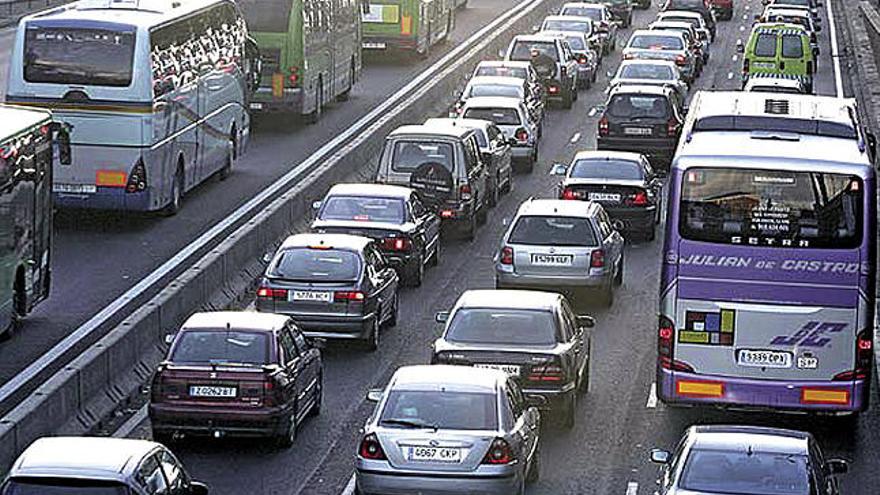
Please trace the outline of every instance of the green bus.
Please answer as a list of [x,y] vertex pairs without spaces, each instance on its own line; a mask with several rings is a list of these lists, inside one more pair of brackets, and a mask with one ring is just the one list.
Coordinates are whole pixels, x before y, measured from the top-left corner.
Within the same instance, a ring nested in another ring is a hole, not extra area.
[[358,0],[238,0],[238,4],[243,12],[251,35],[260,50],[261,70],[260,82],[248,105],[252,112],[282,112],[303,115],[310,121],[318,121],[324,106],[332,100],[345,101],[361,73],[361,12],[367,7]]
[[362,16],[363,26],[363,48],[370,50],[400,50],[411,51],[423,56],[427,56],[432,46],[447,39],[454,26],[454,11],[458,4],[458,0],[370,0],[368,12],[364,11]]

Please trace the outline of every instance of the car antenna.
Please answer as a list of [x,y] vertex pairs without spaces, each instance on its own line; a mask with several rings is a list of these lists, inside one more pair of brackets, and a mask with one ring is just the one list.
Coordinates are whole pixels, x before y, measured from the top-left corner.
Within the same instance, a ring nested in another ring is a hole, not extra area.
[[752,456],[753,454],[752,446],[749,444],[747,447],[747,454],[748,456]]

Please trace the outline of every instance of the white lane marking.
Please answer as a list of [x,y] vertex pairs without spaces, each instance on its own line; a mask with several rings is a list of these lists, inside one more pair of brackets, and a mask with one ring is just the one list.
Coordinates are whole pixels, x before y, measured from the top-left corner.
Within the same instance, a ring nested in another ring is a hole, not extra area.
[[649,394],[646,405],[647,408],[652,409],[656,408],[658,401],[656,387],[656,382],[652,382],[649,392]]
[[732,61],[735,62],[738,60],[738,55],[733,55],[732,57]]
[[729,80],[733,79],[734,75],[733,72],[728,72],[727,77],[728,81]]
[[346,486],[343,490],[340,495],[353,495],[355,490],[356,480],[355,475],[353,472]]
[[570,141],[570,143],[574,144],[575,143],[580,139],[581,135],[581,133],[577,132],[572,137]]
[[743,20],[747,20],[748,19],[748,15],[747,14],[743,14],[742,18]]
[[638,486],[639,486],[637,482],[631,481],[632,482],[628,482],[626,490],[626,495],[637,495],[638,491]]
[[745,32],[745,26],[741,26],[743,25],[739,26],[739,31],[743,32],[744,30]]
[[247,215],[255,213],[257,206],[286,190],[298,177],[307,173],[316,165],[325,162],[335,148],[346,143],[371,127],[375,120],[389,113],[396,105],[400,105],[410,93],[421,88],[427,80],[443,69],[449,61],[455,60],[485,39],[492,39],[489,33],[512,17],[521,16],[531,10],[526,7],[536,1],[524,0],[471,36],[368,113],[294,167],[288,172],[186,246],[108,305],[0,387],[0,403],[6,402],[13,394],[30,381],[40,372],[109,320],[127,304],[147,291],[157,282],[166,276],[222,233]]
[[837,37],[835,20],[831,4],[831,0],[826,0],[826,6],[831,44],[831,57],[833,62],[834,72],[834,78],[836,90],[836,96],[839,98],[843,97],[843,92],[842,77],[840,63]]
[[148,404],[145,404],[118,428],[112,435],[113,437],[120,438],[128,438],[139,425],[147,419],[148,408]]

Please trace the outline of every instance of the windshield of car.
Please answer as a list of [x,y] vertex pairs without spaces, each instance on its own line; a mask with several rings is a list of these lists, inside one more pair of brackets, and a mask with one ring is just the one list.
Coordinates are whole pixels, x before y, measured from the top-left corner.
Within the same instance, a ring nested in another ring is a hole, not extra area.
[[550,59],[555,62],[557,61],[557,51],[555,43],[551,41],[531,41],[517,40],[515,43],[509,59],[515,61],[531,61],[540,57],[545,57]]
[[811,493],[807,457],[802,455],[764,452],[749,450],[727,450],[693,449],[688,456],[680,480],[681,489],[703,493],[765,495],[807,495]]
[[771,3],[771,5],[777,5],[781,6],[786,5],[792,5],[799,6],[810,7],[811,3],[811,0],[776,0]]
[[295,248],[283,250],[268,270],[269,277],[291,280],[322,282],[349,282],[357,280],[360,274],[361,263],[359,255],[352,251],[336,249],[328,249],[323,246]]
[[543,22],[541,29],[543,31],[572,31],[581,32],[589,34],[592,30],[592,23],[588,21],[568,20],[548,19]]
[[396,224],[404,224],[406,215],[404,200],[400,198],[395,198],[344,196],[334,196],[326,199],[320,210],[318,218],[322,220],[348,220],[391,223]]
[[571,246],[576,247],[596,245],[596,239],[590,223],[587,219],[574,217],[548,216],[529,215],[519,217],[510,234],[508,242],[512,244],[559,246]]
[[486,97],[502,97],[523,98],[523,88],[507,84],[497,84],[485,83],[483,84],[474,84],[469,86],[465,92],[464,98],[477,97],[485,96]]
[[540,310],[497,308],[462,308],[455,312],[445,332],[444,339],[449,342],[460,344],[472,344],[502,346],[555,346],[557,342],[557,326],[554,314],[551,310]]
[[219,329],[196,329],[184,330],[179,333],[169,360],[175,363],[228,364],[264,365],[269,363],[269,334],[264,332],[252,332],[217,328]]
[[23,66],[25,80],[32,83],[126,87],[130,85],[133,77],[133,63],[136,35],[135,28],[113,29],[43,26],[28,23],[25,36]]
[[407,172],[411,172],[415,170],[425,163],[438,163],[444,166],[448,171],[454,171],[454,150],[451,143],[427,141],[397,140],[394,145],[391,166],[394,171]]
[[802,39],[800,36],[792,35],[782,35],[782,57],[787,58],[800,58],[804,55]]
[[567,6],[562,9],[560,15],[583,17],[587,17],[595,21],[602,21],[602,9],[598,7],[575,7]]
[[249,30],[255,32],[261,32],[284,33],[288,32],[288,24],[294,3],[289,0],[236,0],[236,4],[240,7],[245,18]]
[[526,68],[520,67],[492,66],[480,65],[476,71],[475,76],[504,76],[513,77],[521,79],[526,79],[528,75]]
[[717,169],[693,168],[685,173],[682,188],[680,219],[680,232],[683,237],[699,241],[732,244],[751,243],[758,246],[789,248],[852,248],[860,245],[862,209],[862,181],[853,175],[744,169]]
[[610,179],[639,180],[643,180],[643,169],[640,163],[624,160],[589,159],[575,160],[569,178],[589,178]]
[[669,102],[664,96],[654,95],[632,94],[619,94],[613,96],[608,104],[607,111],[609,115],[619,118],[637,118],[641,117],[662,118],[669,116]]
[[760,57],[775,57],[776,52],[777,36],[772,33],[762,33],[757,35],[754,51],[754,55]]
[[668,4],[668,10],[701,10],[705,8],[704,0],[671,0]]
[[471,392],[440,390],[407,390],[393,389],[389,393],[378,423],[383,427],[400,428],[429,428],[459,430],[494,430],[498,427],[496,394],[485,392]]
[[673,70],[668,66],[649,64],[628,64],[621,67],[620,73],[617,77],[624,79],[642,79],[669,80],[675,77]]
[[512,108],[486,108],[475,107],[466,109],[463,115],[464,118],[472,119],[487,120],[493,122],[497,125],[521,125],[521,121],[517,110]]
[[647,34],[633,36],[629,44],[629,48],[660,50],[680,50],[684,48],[683,40],[676,36],[670,36]]

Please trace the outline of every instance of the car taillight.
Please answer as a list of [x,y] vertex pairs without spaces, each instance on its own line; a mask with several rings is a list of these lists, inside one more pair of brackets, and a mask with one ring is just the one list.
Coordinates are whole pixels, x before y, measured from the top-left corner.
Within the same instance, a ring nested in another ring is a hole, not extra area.
[[466,201],[470,200],[472,197],[472,190],[470,184],[462,184],[459,189],[459,195],[461,200]]
[[833,380],[838,381],[848,381],[858,379],[867,379],[870,377],[874,354],[873,353],[873,338],[872,333],[868,330],[863,330],[857,334],[855,352],[856,356],[855,369],[853,370],[840,373],[834,376]]
[[565,187],[562,192],[561,199],[568,200],[577,200],[581,199],[580,194],[571,187]]
[[264,286],[261,286],[257,291],[257,298],[276,299],[286,299],[288,296],[288,291],[285,289],[276,289]]
[[270,375],[264,378],[263,387],[263,403],[267,406],[275,406],[283,403],[283,399],[281,395],[281,388]]
[[382,244],[381,245],[384,250],[399,252],[409,251],[412,247],[412,243],[410,239],[405,237],[390,237],[382,240]]
[[678,131],[679,126],[679,122],[674,118],[670,118],[667,123],[667,136],[674,136]]
[[686,61],[686,58],[682,55],[677,55],[675,59],[675,64],[681,66],[685,65]]
[[527,381],[540,383],[541,382],[561,382],[565,381],[565,370],[557,364],[546,364],[544,365],[532,365],[527,376]]
[[559,88],[556,86],[551,86],[553,85],[549,86],[548,87],[548,93],[551,94],[556,94],[559,92]]
[[172,400],[179,399],[184,389],[183,384],[167,378],[163,373],[161,367],[154,376],[151,385],[151,401],[155,403],[163,402],[165,400]]
[[523,128],[518,128],[515,133],[514,135],[517,140],[521,142],[525,142],[529,139],[529,134],[527,130]]
[[577,60],[578,63],[582,65],[587,64],[588,62],[588,58],[584,55],[580,55]]
[[599,135],[603,136],[607,136],[609,133],[609,122],[607,117],[603,116],[598,122],[598,131]]
[[359,452],[360,457],[370,460],[386,460],[386,456],[375,433],[370,433],[364,437],[360,445]]
[[500,263],[504,265],[512,265],[514,261],[514,252],[512,248],[508,246],[506,246],[501,249],[500,253],[499,258]]
[[365,298],[365,294],[360,291],[335,291],[334,294],[334,301],[363,301]]
[[604,250],[600,249],[596,249],[592,251],[590,261],[590,268],[601,268],[605,266],[605,255]]
[[639,191],[629,196],[624,203],[631,206],[646,206],[648,203],[648,197],[646,191]]
[[514,461],[514,457],[513,452],[508,442],[501,438],[496,438],[492,443],[482,461],[483,464],[492,464],[496,465],[503,464],[508,464]]
[[455,217],[455,210],[445,209],[440,211],[440,214],[441,218],[446,219],[450,219]]
[[299,81],[298,67],[292,66],[288,68],[289,76],[288,74],[288,81],[291,87],[296,87]]
[[127,193],[132,193],[144,191],[146,187],[146,179],[147,181],[145,166],[142,159],[140,157],[129,173],[129,174],[125,189]]

